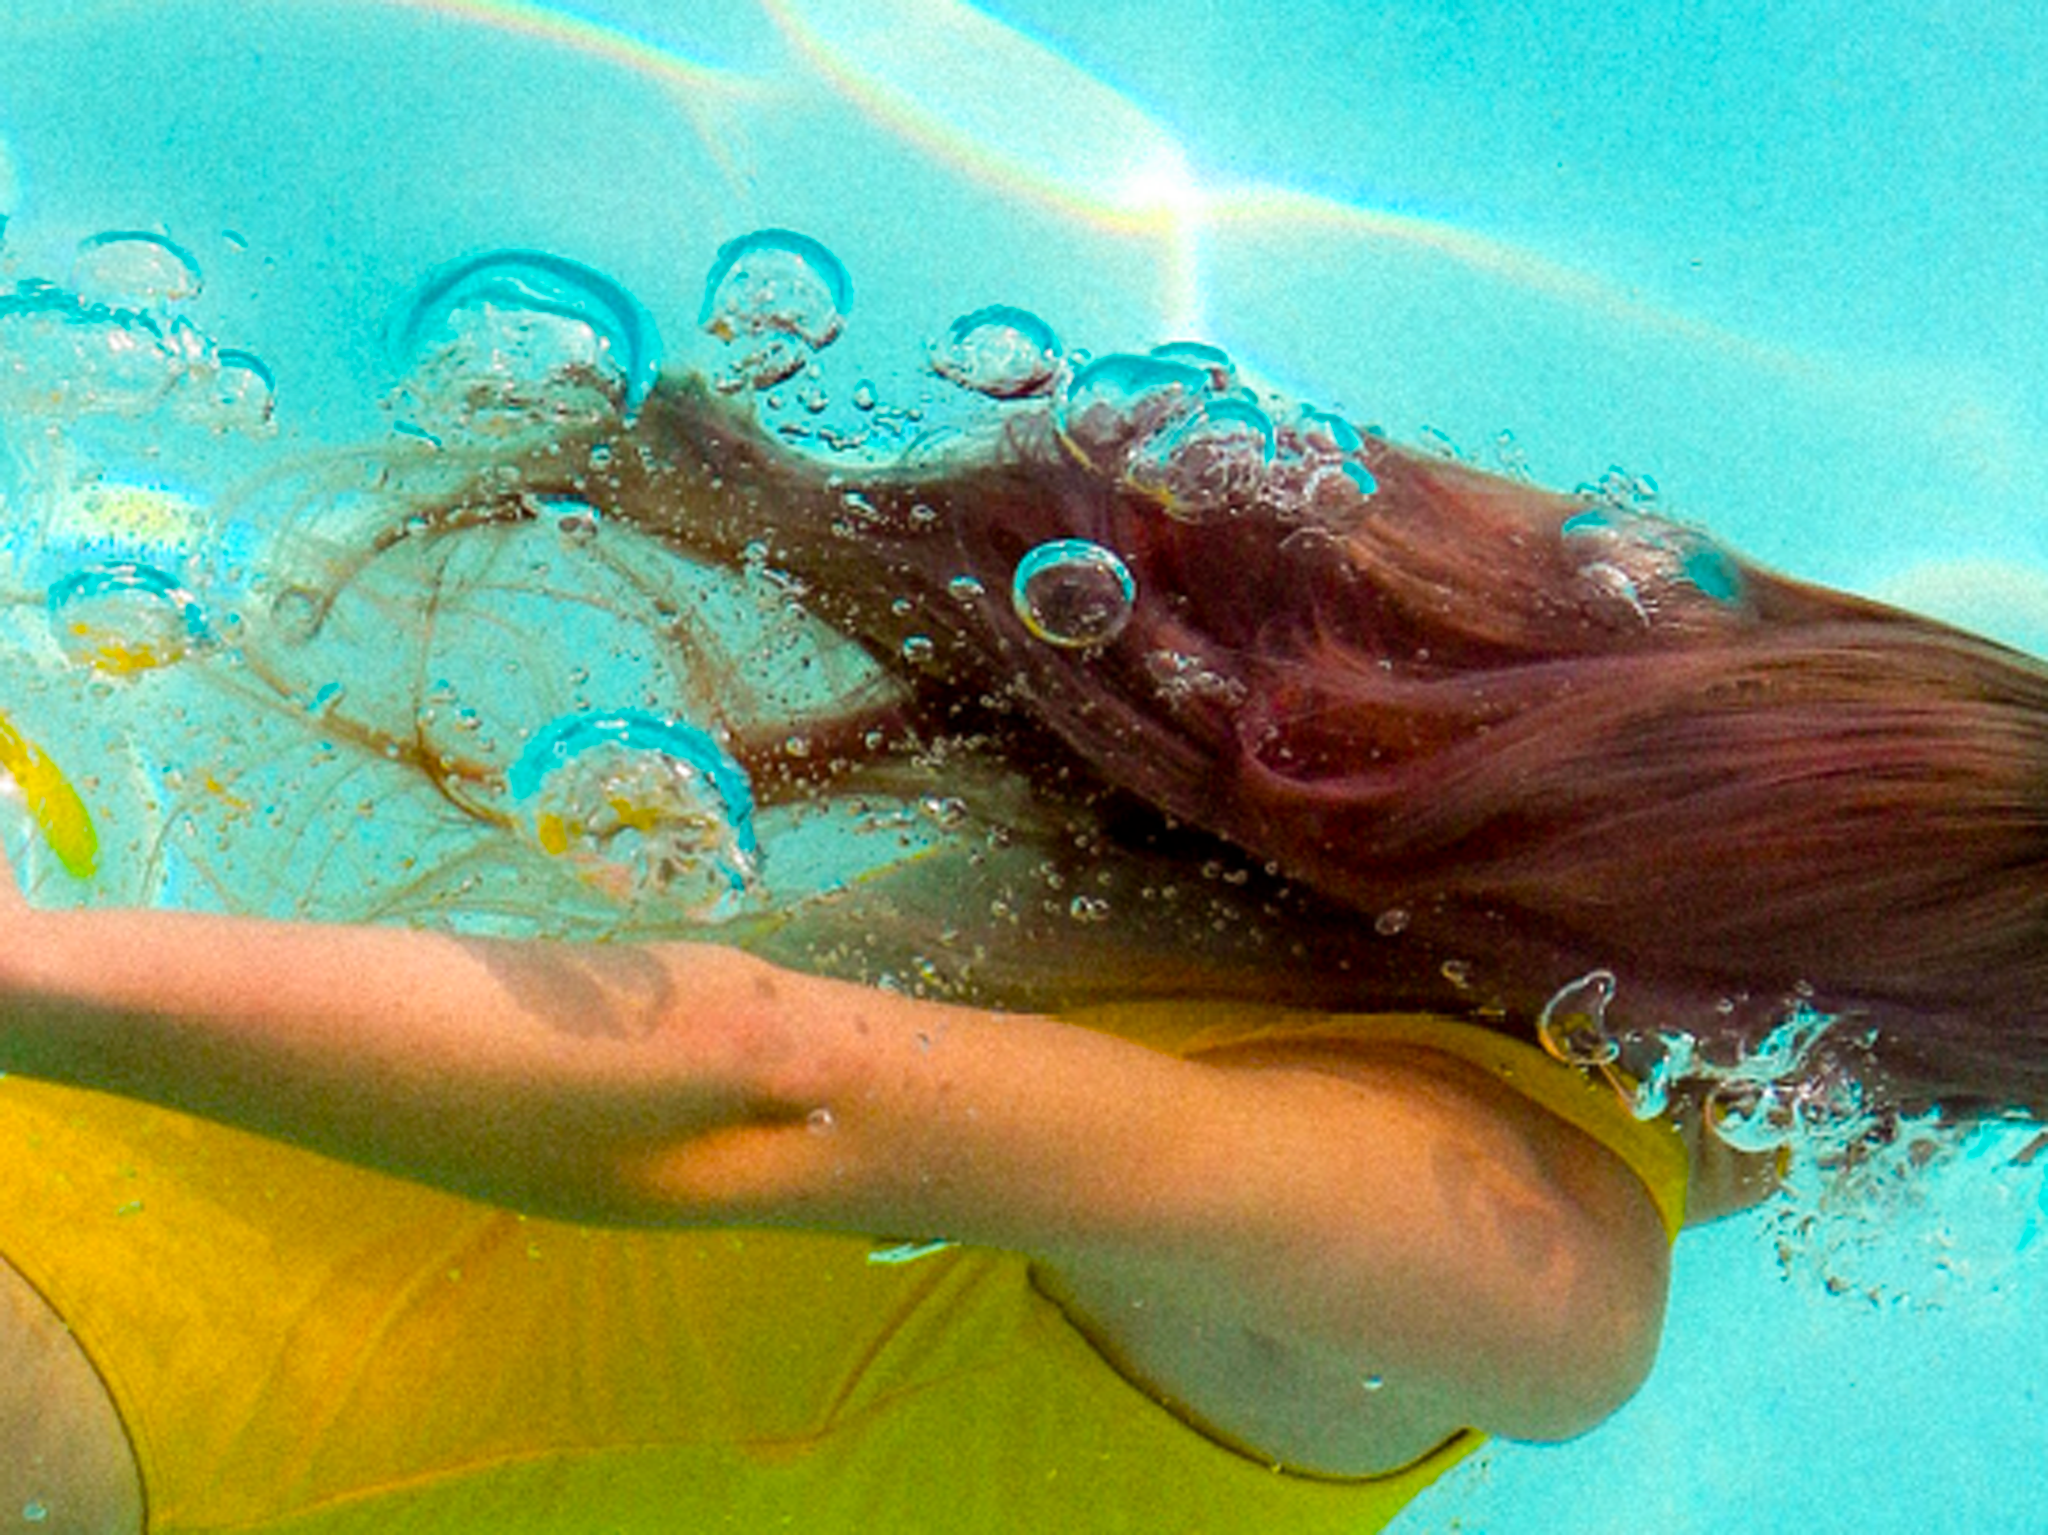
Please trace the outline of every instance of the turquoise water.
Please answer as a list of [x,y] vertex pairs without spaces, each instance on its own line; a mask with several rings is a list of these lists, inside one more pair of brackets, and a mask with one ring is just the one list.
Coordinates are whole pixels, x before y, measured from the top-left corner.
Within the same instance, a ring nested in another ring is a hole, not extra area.
[[[168,435],[153,408],[71,417],[65,439],[113,479],[204,500],[273,462],[393,431],[394,320],[425,273],[480,249],[524,246],[600,268],[653,317],[670,361],[716,362],[696,323],[703,279],[722,241],[768,224],[817,236],[851,272],[853,307],[823,383],[839,413],[863,380],[894,406],[944,409],[924,348],[954,317],[993,302],[1021,305],[1098,353],[1188,335],[1223,345],[1251,376],[1350,414],[1567,487],[1622,469],[1741,548],[1797,573],[1908,603],[2048,654],[2044,254],[2048,249],[2048,27],[2019,5],[1632,6],[1274,5],[831,3],[324,4],[0,0],[0,281],[132,281],[152,242],[121,246],[122,272],[96,271],[79,242],[113,231],[172,241],[202,284],[170,302],[198,331],[205,409]],[[1491,1449],[1410,1512],[1402,1529],[1513,1532],[2013,1530],[2048,1527],[2048,1491],[2034,1471],[2048,1432],[2048,1284],[2035,1243],[2041,1179],[1998,1170],[2012,1143],[1983,1142],[1832,1238],[1797,1238],[1769,1211],[1682,1241],[1668,1348],[1651,1385],[1610,1427],[1562,1450]],[[125,724],[96,739],[61,720],[121,717],[137,689],[77,680],[24,628],[18,710],[108,754],[101,794],[159,808],[176,800]],[[110,874],[195,900],[234,860],[152,863],[117,845]],[[287,887],[311,867],[238,871]],[[256,774],[221,791],[262,807]]]

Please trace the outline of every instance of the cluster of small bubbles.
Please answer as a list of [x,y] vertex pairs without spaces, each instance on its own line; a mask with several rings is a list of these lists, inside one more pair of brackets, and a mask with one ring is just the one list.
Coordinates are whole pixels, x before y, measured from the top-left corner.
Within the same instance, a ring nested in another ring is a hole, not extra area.
[[766,390],[791,378],[810,365],[814,353],[832,343],[842,331],[852,300],[851,283],[843,266],[828,248],[810,237],[785,229],[764,229],[721,245],[706,281],[699,321],[702,330],[741,351],[713,379],[721,391]]
[[1062,539],[1036,546],[1019,561],[1012,580],[1012,605],[1019,619],[1034,637],[1058,648],[1081,649],[1109,644],[1126,627],[1136,604],[1136,584],[1127,567],[1114,552],[1086,540]]
[[1069,902],[1068,913],[1074,921],[1085,924],[1096,924],[1108,921],[1111,914],[1110,903],[1104,898],[1086,895],[1077,895]]
[[928,362],[935,373],[960,387],[997,399],[1016,399],[1048,393],[1061,366],[1061,346],[1049,324],[1025,309],[993,304],[954,320],[943,339],[930,345]]
[[1273,422],[1253,400],[1235,394],[1210,399],[1189,415],[1159,430],[1138,445],[1125,467],[1125,483],[1156,500],[1172,517],[1197,524],[1253,500],[1275,455],[1276,437]]
[[1201,657],[1173,650],[1162,649],[1149,652],[1145,658],[1146,670],[1161,700],[1176,711],[1205,706],[1236,709],[1250,696],[1243,681],[1219,673]]
[[394,403],[409,431],[435,439],[451,434],[498,436],[592,424],[636,412],[660,368],[660,345],[651,319],[630,293],[603,273],[568,259],[537,251],[506,249],[467,259],[433,274],[411,300],[394,331],[393,350],[406,376]]
[[175,578],[157,567],[130,561],[116,561],[71,572],[52,584],[46,597],[53,637],[68,660],[109,676],[130,676],[172,665],[213,641],[202,602]]
[[1706,1121],[1722,1140],[1739,1151],[1761,1152],[1801,1142],[1810,1148],[1841,1144],[1860,1135],[1868,1123],[1866,1096],[1860,1083],[1833,1058],[1812,1067],[1817,1045],[1839,1020],[1796,999],[1775,1028],[1731,1062],[1717,1062],[1698,1050],[1670,1042],[1687,1079],[1707,1085]]
[[2039,1261],[2035,1247],[2048,1220],[2048,1160],[2040,1156],[2044,1135],[2031,1119],[1970,1124],[1931,1110],[1875,1115],[1875,1128],[1830,1154],[1793,1156],[1785,1160],[1780,1197],[1767,1211],[1768,1227],[1786,1277],[1811,1281],[1828,1294],[1858,1296],[1873,1304],[1950,1306],[1972,1295],[1994,1295],[2016,1267]]
[[623,901],[655,895],[682,902],[693,915],[716,915],[747,891],[758,861],[752,790],[744,771],[706,732],[682,722],[630,710],[608,714],[571,714],[537,732],[507,774],[506,786],[541,850],[569,859],[590,883]]
[[1617,465],[1610,465],[1596,481],[1580,483],[1574,494],[1593,505],[1621,512],[1648,513],[1656,508],[1661,498],[1660,488],[1652,477],[1627,470]]
[[[1849,1032],[1843,1017],[1817,1009],[1803,991],[1786,998],[1772,1028],[1730,1055],[1682,1031],[1615,1035],[1604,1018],[1614,990],[1612,974],[1598,970],[1570,984],[1547,1007],[1538,1033],[1551,1053],[1602,1074],[1639,1118],[1662,1115],[1680,1084],[1702,1100],[1704,1126],[1733,1151],[1771,1159],[1779,1192],[1764,1214],[1786,1273],[1809,1276],[1829,1293],[1860,1295],[1872,1301],[1933,1302],[2002,1271],[2036,1234],[2048,1209],[2048,1160],[2037,1156],[2043,1140],[2034,1124],[1969,1124],[1933,1108],[1906,1113],[1871,1088],[1868,1070],[1874,1031]],[[1972,1209],[1972,1236],[1961,1235],[1940,1213],[1952,1203]],[[1931,1191],[1929,1177],[1936,1169],[1968,1186]],[[1986,1211],[2004,1212],[2004,1225],[1978,1219]]]
[[[1282,522],[1297,522],[1321,510],[1326,515],[1374,496],[1379,483],[1367,465],[1367,435],[1339,415],[1305,405],[1282,424],[1274,426],[1275,448],[1269,464],[1255,472],[1260,491],[1259,502]],[[1255,475],[1248,464],[1241,469],[1248,481]]]
[[1505,477],[1525,484],[1535,483],[1535,475],[1530,465],[1527,453],[1511,429],[1501,429],[1496,436],[1494,446],[1494,461],[1496,469]]

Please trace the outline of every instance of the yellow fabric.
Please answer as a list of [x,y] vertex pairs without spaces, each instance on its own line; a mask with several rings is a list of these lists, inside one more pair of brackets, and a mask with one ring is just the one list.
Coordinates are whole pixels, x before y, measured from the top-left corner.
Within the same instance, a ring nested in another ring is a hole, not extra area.
[[[0,1248],[63,1313],[112,1389],[141,1461],[152,1535],[231,1531],[285,1535],[575,1535],[802,1529],[814,1535],[935,1528],[964,1532],[1372,1532],[1479,1440],[1463,1434],[1406,1472],[1356,1483],[1283,1475],[1203,1439],[1114,1373],[1031,1284],[1020,1258],[959,1250],[897,1268],[869,1264],[864,1241],[783,1232],[642,1233],[578,1229],[491,1209],[183,1116],[59,1086],[0,1080]],[[1580,1080],[1534,1051],[1437,1020],[1386,1023],[1496,1070],[1541,1103]],[[1184,1050],[1303,1023],[1171,1009],[1093,1019]],[[1584,1120],[1654,1182],[1670,1168],[1637,1156],[1630,1123],[1611,1100]],[[1345,1020],[1349,1034],[1378,1031],[1379,1020]]]

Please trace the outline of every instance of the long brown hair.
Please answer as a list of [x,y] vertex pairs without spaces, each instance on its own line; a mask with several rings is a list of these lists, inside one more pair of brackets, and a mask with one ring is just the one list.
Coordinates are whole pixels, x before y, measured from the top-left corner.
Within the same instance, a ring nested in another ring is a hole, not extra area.
[[[1218,477],[1196,515],[1047,406],[1021,406],[983,436],[937,443],[885,464],[826,463],[786,448],[697,380],[666,380],[629,430],[528,463],[520,494],[559,488],[704,559],[766,561],[805,585],[807,603],[900,676],[930,728],[999,738],[1005,760],[1043,794],[1142,807],[1154,851],[1189,827],[1314,890],[1371,947],[1398,936],[1402,961],[1358,968],[1345,1001],[1463,1006],[1525,1031],[1555,988],[1598,966],[1619,978],[1611,1023],[1641,1033],[1680,1029],[1723,1053],[1752,1042],[1796,1000],[1852,1021],[1902,1101],[2048,1108],[2048,672],[2026,657],[1919,617],[1767,573],[1652,509],[1534,487],[1308,420],[1280,424],[1254,473]],[[1012,603],[1012,579],[1030,550],[1063,539],[1112,552],[1134,587],[1122,628],[1096,644],[1050,644]],[[1274,976],[1303,961],[1274,954]]]

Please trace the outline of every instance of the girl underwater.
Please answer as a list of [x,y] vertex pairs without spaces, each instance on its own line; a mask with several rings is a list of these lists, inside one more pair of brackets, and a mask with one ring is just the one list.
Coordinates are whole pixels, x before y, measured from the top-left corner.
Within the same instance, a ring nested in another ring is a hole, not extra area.
[[[50,1530],[675,1529],[1376,1529],[1485,1434],[1556,1440],[1590,1429],[1630,1396],[1654,1357],[1675,1230],[1761,1193],[1794,1136],[1824,1136],[1848,1166],[1919,1117],[2039,1116],[2048,1097],[2041,916],[2048,678],[2028,659],[1921,618],[1774,576],[1626,498],[1552,494],[1239,389],[1220,353],[1184,346],[1001,374],[987,425],[883,453],[801,451],[762,428],[732,380],[564,371],[519,432],[333,464],[268,577],[272,623],[237,642],[227,698],[305,697],[336,635],[403,634],[449,620],[494,560],[587,566],[643,596],[678,677],[675,702],[606,701],[499,743],[357,690],[316,714],[316,732],[431,783],[561,907],[627,911],[602,942],[486,935],[430,880],[414,927],[14,903],[0,938],[1,1344],[23,1363],[0,1406],[0,1495],[44,1510]],[[719,613],[679,570],[723,571],[786,619],[785,647],[720,658]],[[808,827],[894,827],[903,849],[852,880],[792,878]],[[758,383],[801,334],[772,311],[734,327]],[[68,812],[46,773],[39,813],[62,851]]]

